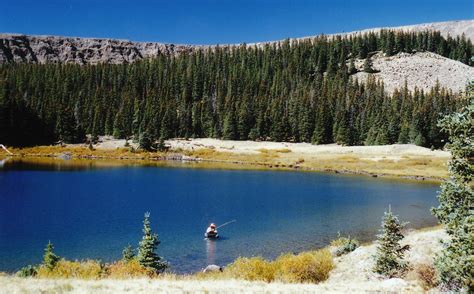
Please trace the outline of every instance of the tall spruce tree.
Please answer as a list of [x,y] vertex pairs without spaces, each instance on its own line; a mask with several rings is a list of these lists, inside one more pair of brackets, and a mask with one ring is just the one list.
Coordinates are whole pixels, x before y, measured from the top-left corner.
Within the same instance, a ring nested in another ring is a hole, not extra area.
[[474,83],[470,84],[470,104],[460,112],[447,116],[440,121],[439,126],[448,133],[450,142],[446,148],[451,151],[452,158],[449,162],[449,178],[443,182],[438,198],[439,206],[433,209],[433,213],[444,226],[450,238],[444,241],[444,249],[436,256],[435,264],[443,287],[450,290],[458,290],[463,289],[470,293],[474,293],[474,193],[473,189],[474,165]]
[[143,226],[143,234],[142,241],[139,242],[138,253],[137,259],[142,266],[156,273],[160,273],[164,271],[169,265],[160,257],[155,252],[160,242],[158,238],[158,235],[152,232],[149,218],[151,213],[147,212],[144,217]]
[[378,237],[378,245],[375,257],[376,261],[374,271],[388,277],[393,277],[402,276],[408,268],[408,264],[403,260],[405,252],[408,250],[409,246],[401,246],[400,242],[404,237],[402,230],[406,224],[399,221],[398,217],[391,212],[390,206],[388,212],[385,212],[383,217],[381,234]]

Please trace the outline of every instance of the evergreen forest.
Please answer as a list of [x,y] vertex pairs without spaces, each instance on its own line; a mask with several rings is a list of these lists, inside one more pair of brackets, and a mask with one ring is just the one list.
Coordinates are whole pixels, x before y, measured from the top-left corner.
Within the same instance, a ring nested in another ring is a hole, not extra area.
[[[237,140],[267,140],[323,144],[336,142],[345,145],[363,145],[409,143],[436,148],[443,147],[446,136],[437,125],[438,119],[459,109],[467,103],[463,97],[437,85],[429,91],[409,91],[406,83],[392,93],[386,91],[382,82],[369,78],[363,84],[352,76],[359,70],[372,72],[370,57],[381,50],[387,57],[402,52],[430,51],[472,66],[473,45],[466,37],[445,38],[438,32],[399,32],[383,30],[377,33],[369,33],[343,37],[320,36],[296,41],[292,40],[257,45],[217,46],[193,50],[176,56],[162,55],[130,64],[100,64],[96,65],[11,63],[0,65],[0,143],[12,146],[28,146],[54,143],[58,141],[73,143],[85,142],[87,133],[93,138],[103,135],[139,140],[162,140],[170,138],[208,137]],[[356,59],[365,59],[364,69],[356,69],[354,65]]]

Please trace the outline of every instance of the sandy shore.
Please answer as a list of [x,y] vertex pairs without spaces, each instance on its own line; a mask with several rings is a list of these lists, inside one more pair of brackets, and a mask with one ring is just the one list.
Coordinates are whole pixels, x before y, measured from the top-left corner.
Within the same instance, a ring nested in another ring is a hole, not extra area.
[[[186,150],[190,151],[204,149],[209,149],[221,152],[228,152],[236,154],[260,154],[262,150],[279,151],[287,150],[294,153],[314,155],[337,154],[351,154],[367,156],[367,159],[376,160],[380,158],[397,160],[405,156],[413,155],[418,156],[428,156],[436,158],[448,158],[450,153],[440,150],[435,150],[410,144],[401,144],[370,146],[343,146],[335,144],[315,145],[308,143],[273,142],[269,141],[247,141],[225,140],[206,138],[197,138],[195,139],[178,139],[166,140],[165,144],[171,147],[172,150]],[[124,139],[114,139],[109,136],[102,136],[94,148],[105,150],[113,150],[124,147],[126,142]],[[128,144],[136,149],[138,145],[129,139]],[[67,146],[79,146],[81,145],[75,144]]]
[[409,144],[400,144],[377,146],[341,146],[336,144],[316,145],[304,143],[238,141],[211,139],[180,139],[168,140],[164,143],[170,148],[167,152],[148,152],[137,149],[137,144],[131,141],[119,140],[108,137],[101,137],[98,143],[91,149],[86,144],[71,144],[64,146],[42,146],[26,148],[11,148],[15,158],[44,158],[104,160],[126,160],[130,162],[147,164],[167,161],[194,162],[193,167],[229,169],[269,169],[315,171],[366,175],[374,177],[384,177],[439,181],[447,177],[447,162],[450,157],[449,153],[441,150],[434,150]]
[[[362,293],[373,292],[408,293],[424,293],[421,283],[413,272],[408,273],[404,279],[384,279],[371,271],[374,264],[373,258],[376,248],[376,244],[370,244],[359,248],[344,256],[335,258],[335,268],[331,273],[328,280],[319,284],[289,284],[254,282],[231,280],[196,280],[191,277],[173,277],[153,280],[147,279],[113,280],[96,280],[90,281],[73,279],[57,280],[26,278],[19,278],[8,276],[0,276],[0,293],[121,293],[125,292],[134,293],[236,293]],[[439,240],[446,237],[445,232],[439,228],[409,232],[402,243],[409,244],[411,248],[407,255],[407,259],[415,269],[418,264],[432,262],[433,255],[441,249]]]
[[374,146],[343,146],[335,144],[318,145],[314,145],[307,143],[267,142],[245,141],[220,140],[215,139],[204,138],[200,139],[176,140],[169,140],[165,142],[175,149],[193,150],[202,149],[213,149],[217,151],[226,152],[248,154],[258,154],[264,149],[274,151],[281,151],[287,149],[291,152],[295,153],[313,155],[340,154],[352,154],[364,156],[372,160],[378,160],[379,158],[392,159],[401,159],[402,156],[414,155],[421,156],[427,156],[441,158],[449,157],[449,153],[441,150],[434,150],[410,144],[401,144]]

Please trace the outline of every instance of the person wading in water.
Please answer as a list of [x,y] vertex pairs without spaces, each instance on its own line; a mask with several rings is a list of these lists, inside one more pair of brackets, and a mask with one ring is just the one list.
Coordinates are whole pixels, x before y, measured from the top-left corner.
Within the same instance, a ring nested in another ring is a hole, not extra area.
[[207,238],[217,238],[218,236],[216,225],[213,223],[212,222],[208,228],[207,227],[206,233],[207,234],[205,234]]

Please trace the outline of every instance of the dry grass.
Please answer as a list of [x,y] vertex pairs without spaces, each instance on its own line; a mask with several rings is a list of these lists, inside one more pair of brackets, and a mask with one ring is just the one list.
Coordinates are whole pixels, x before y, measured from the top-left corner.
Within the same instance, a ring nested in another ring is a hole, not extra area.
[[59,146],[42,146],[22,148],[9,148],[10,151],[17,156],[28,157],[56,157],[63,154],[69,154],[75,158],[105,158],[128,159],[140,159],[153,158],[163,154],[162,153],[156,152],[135,151],[130,148],[102,149],[94,149],[92,150],[84,146],[79,146],[67,146],[63,147]]
[[104,275],[104,269],[100,262],[94,260],[78,261],[70,261],[62,259],[56,265],[52,270],[50,270],[43,266],[40,266],[37,273],[37,278],[65,278],[92,279],[101,279]]
[[151,277],[156,277],[157,275],[153,272],[147,269],[140,265],[138,261],[134,260],[128,261],[121,260],[106,266],[105,273],[106,271],[107,278],[118,279],[140,278]]
[[274,262],[276,264],[275,279],[282,282],[291,283],[318,283],[325,280],[329,277],[329,273],[334,267],[331,253],[326,249],[301,253],[297,255],[288,254],[280,257]]
[[251,281],[261,281],[270,282],[274,280],[275,274],[275,267],[273,263],[269,262],[260,257],[246,258],[241,257],[236,260],[230,265],[226,269],[226,275],[236,279],[241,279]]
[[274,151],[278,153],[288,153],[293,152],[289,149],[287,148],[284,148],[280,149],[275,149]]
[[292,169],[296,167],[307,170],[320,171],[336,171],[352,173],[374,174],[375,175],[393,177],[420,177],[438,180],[447,177],[447,168],[446,163],[447,159],[443,158],[426,158],[423,156],[408,155],[398,160],[387,159],[375,160],[367,159],[367,156],[352,154],[351,155],[345,154],[304,155],[293,152],[283,153],[275,150],[261,149],[259,154],[253,154],[226,152],[218,151],[210,149],[197,149],[199,150],[186,151],[186,155],[201,158],[205,160],[233,163],[239,163],[242,165],[252,166],[259,165],[263,167],[275,169]]
[[438,284],[437,274],[435,269],[433,265],[431,264],[419,264],[415,266],[415,271],[419,280],[421,281],[424,289],[427,290],[431,289],[437,286]]
[[250,281],[258,281],[271,282],[275,281],[287,283],[318,283],[325,280],[329,277],[329,273],[334,267],[331,253],[326,249],[316,251],[304,252],[297,255],[291,254],[286,254],[281,256],[274,261],[269,262],[260,257],[246,258],[240,258],[226,268],[222,277],[236,279],[242,279]]
[[[120,279],[143,278],[157,278],[158,274],[141,266],[137,260],[132,260],[128,261],[120,260],[110,264],[103,264],[98,261],[92,260],[76,261],[72,261],[61,259],[53,269],[49,269],[42,265],[39,265],[36,276],[38,278],[61,279],[70,279],[74,278],[87,280],[108,279]],[[166,278],[170,279],[171,275],[167,275]]]

